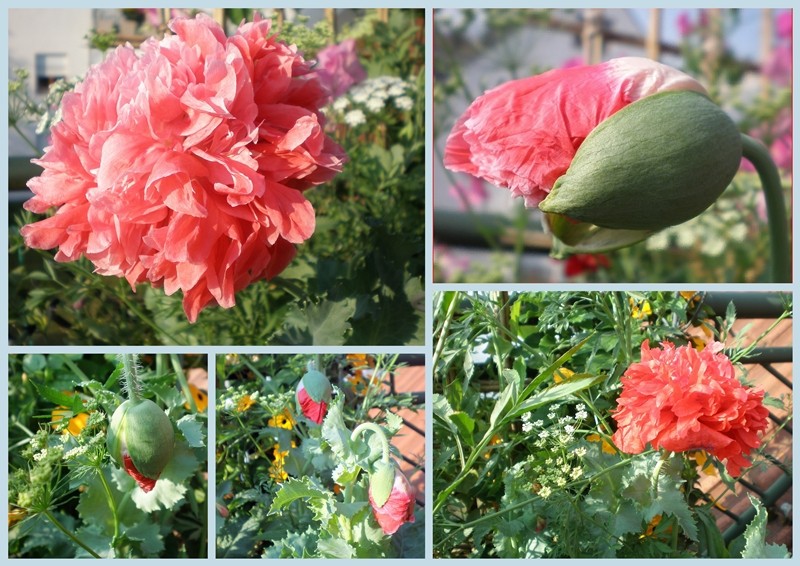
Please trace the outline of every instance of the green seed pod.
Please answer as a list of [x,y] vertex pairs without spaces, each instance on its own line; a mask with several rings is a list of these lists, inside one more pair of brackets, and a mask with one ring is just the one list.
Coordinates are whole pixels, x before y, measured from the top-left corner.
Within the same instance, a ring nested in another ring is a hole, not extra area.
[[332,390],[330,382],[324,374],[315,369],[310,369],[302,376],[302,384],[310,398],[316,403],[325,402],[330,402],[332,395]]
[[125,401],[114,412],[107,434],[107,448],[116,462],[130,473],[129,467],[125,465],[125,456],[128,456],[140,475],[153,480],[158,478],[172,456],[174,445],[174,433],[172,424],[163,410],[151,400],[142,399]]
[[375,464],[374,472],[369,476],[369,491],[374,502],[381,508],[390,497],[394,483],[395,475],[395,467],[393,463],[380,460]]
[[[670,91],[649,96],[633,103],[606,119],[588,135],[576,153],[567,172],[558,179],[549,195],[540,203],[539,208],[550,215],[548,222],[555,235],[569,245],[579,246],[587,240],[597,240],[593,248],[607,248],[630,244],[658,230],[687,221],[708,208],[726,188],[739,168],[742,152],[740,133],[733,122],[717,105],[701,94],[690,91]],[[560,215],[594,226],[586,227],[570,221],[559,221],[552,215]],[[625,231],[616,236],[596,227]]]

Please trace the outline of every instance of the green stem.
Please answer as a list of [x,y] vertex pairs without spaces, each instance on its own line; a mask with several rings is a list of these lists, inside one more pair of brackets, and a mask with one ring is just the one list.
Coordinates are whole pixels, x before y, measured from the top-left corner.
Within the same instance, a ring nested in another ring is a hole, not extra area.
[[99,467],[98,472],[100,479],[106,493],[106,497],[113,517],[114,527],[114,536],[113,541],[117,540],[119,536],[119,528],[120,524],[118,516],[116,504],[115,505],[113,494],[101,466]]
[[661,453],[661,457],[655,467],[651,480],[651,484],[654,492],[654,496],[657,496],[658,492],[658,481],[660,473],[664,463],[668,460],[670,453],[671,452],[665,451]]
[[791,257],[788,224],[783,191],[779,172],[769,153],[768,149],[760,142],[742,133],[743,157],[750,161],[758,173],[765,194],[771,243],[772,263],[772,277],[775,282],[791,282]]
[[123,365],[123,371],[122,376],[124,383],[124,389],[127,393],[129,399],[133,401],[137,401],[141,399],[141,385],[138,374],[138,360],[136,354],[120,354]]
[[76,544],[85,550],[95,558],[101,558],[101,556],[95,552],[88,546],[60,523],[50,511],[46,509],[43,513],[61,532]]
[[17,123],[13,123],[12,127],[23,140],[27,145],[33,149],[37,157],[41,157],[43,154],[40,148],[30,140],[26,134],[20,129]]
[[442,353],[450,325],[457,306],[460,301],[460,293],[454,290],[451,302],[448,307],[442,326],[436,348],[432,360],[431,366],[435,371],[438,360]]
[[183,369],[181,365],[180,360],[177,354],[170,354],[170,360],[174,372],[175,372],[178,382],[185,397],[192,413],[197,413],[198,409],[188,383]]
[[389,443],[381,427],[374,423],[369,422],[365,422],[356,427],[351,434],[351,442],[355,442],[359,435],[368,430],[376,434],[382,443],[382,460],[387,463],[390,461],[389,456]]

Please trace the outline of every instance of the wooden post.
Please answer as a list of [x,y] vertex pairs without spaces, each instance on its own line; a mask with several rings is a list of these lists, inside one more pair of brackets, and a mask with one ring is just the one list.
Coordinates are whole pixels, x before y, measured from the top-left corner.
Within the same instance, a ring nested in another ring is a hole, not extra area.
[[585,64],[596,64],[601,62],[603,48],[602,9],[585,9],[583,12],[584,17],[582,33],[582,38],[583,56]]
[[385,8],[377,8],[376,10],[380,21],[387,23],[389,20],[389,9]]
[[716,94],[718,89],[716,84],[719,72],[719,63],[723,52],[722,29],[722,10],[718,8],[707,9],[708,19],[709,24],[707,34],[703,42],[703,58],[701,62],[701,69],[707,81],[710,93],[713,98]]
[[661,22],[662,10],[657,8],[649,9],[649,15],[648,30],[646,38],[646,56],[655,61],[660,60]]
[[330,42],[335,43],[337,35],[337,25],[336,10],[332,8],[327,8],[324,10],[325,18],[331,29],[331,33]]
[[214,8],[212,12],[212,16],[215,21],[225,30],[225,12],[224,8]]
[[773,13],[773,9],[761,9],[761,30],[760,45],[759,64],[761,68],[760,79],[760,93],[762,97],[767,98],[771,89],[770,80],[764,71],[764,69],[772,54],[774,36]]

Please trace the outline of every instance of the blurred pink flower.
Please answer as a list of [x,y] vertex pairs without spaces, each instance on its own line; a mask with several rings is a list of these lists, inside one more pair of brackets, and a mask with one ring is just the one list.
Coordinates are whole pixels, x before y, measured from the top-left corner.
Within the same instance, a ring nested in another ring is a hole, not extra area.
[[472,207],[478,206],[485,202],[488,198],[488,194],[483,181],[475,177],[470,177],[470,182],[466,185],[459,183],[452,185],[449,190],[449,194],[458,201],[459,207],[462,211]]
[[45,171],[27,184],[35,195],[24,207],[40,215],[55,207],[55,214],[20,230],[28,246],[43,249],[57,248],[56,261],[74,261],[85,255],[100,274],[126,278],[132,288],[145,280],[171,294],[180,289],[187,318],[194,323],[203,307],[215,303],[227,308],[235,305],[235,293],[257,280],[272,278],[286,267],[296,253],[294,245],[309,239],[315,228],[314,210],[302,190],[327,181],[340,172],[346,157],[342,149],[324,134],[319,108],[326,94],[299,53],[271,35],[269,19],[242,24],[230,39],[211,18],[202,14],[195,19],[176,19],[169,25],[175,35],[145,41],[137,51],[129,45],[116,48],[103,63],[93,66],[74,92],[63,97],[63,119],[52,128],[52,144],[37,162]]
[[329,94],[328,101],[335,99],[345,93],[354,85],[366,79],[367,74],[359,60],[354,39],[347,39],[338,44],[328,46],[317,52],[317,63],[313,71]]
[[614,443],[625,454],[640,454],[648,443],[655,449],[677,452],[704,450],[725,463],[728,473],[736,478],[750,462],[746,457],[761,444],[759,436],[768,426],[768,412],[763,403],[764,392],[743,386],[736,377],[733,363],[722,353],[723,344],[711,341],[701,352],[690,346],[675,347],[671,342],[663,342],[660,348],[651,348],[646,340],[641,347],[641,361],[630,366],[621,378],[622,392],[618,399],[618,406],[613,415],[618,427],[613,436]]
[[694,25],[692,21],[688,12],[683,11],[679,14],[676,22],[680,36],[684,38],[691,34],[694,30]]
[[792,39],[793,27],[793,19],[792,10],[782,12],[777,16],[775,24],[777,36],[782,39]]
[[454,252],[446,245],[434,243],[434,267],[437,272],[437,281],[444,282],[450,282],[458,276],[468,271],[471,266],[471,262],[469,258],[464,255]]
[[[141,8],[138,10],[144,14],[149,24],[154,27],[158,27],[162,25],[162,14],[163,10],[158,8]],[[170,8],[170,18],[188,17],[188,10]]]
[[606,269],[610,268],[610,258],[604,254],[572,254],[564,261],[564,272],[566,277],[575,277],[587,273],[593,273],[597,271],[601,268]]
[[582,56],[576,56],[568,59],[561,64],[560,69],[566,69],[574,67],[578,67],[584,65],[584,60]]
[[690,90],[706,94],[705,89],[693,78],[675,69],[645,58],[623,57],[596,65],[557,69],[532,77],[507,82],[479,96],[458,120],[447,139],[444,160],[445,167],[482,178],[495,185],[509,188],[515,196],[524,196],[526,206],[534,207],[546,197],[557,179],[565,173],[582,142],[601,122],[622,108],[640,99],[663,91]]

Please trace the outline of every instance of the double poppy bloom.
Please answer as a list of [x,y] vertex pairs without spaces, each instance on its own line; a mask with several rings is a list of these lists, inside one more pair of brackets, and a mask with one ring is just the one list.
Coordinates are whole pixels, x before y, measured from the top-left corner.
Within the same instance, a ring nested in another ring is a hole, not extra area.
[[296,254],[295,245],[307,240],[315,230],[315,212],[302,191],[332,179],[343,167],[345,152],[325,134],[321,107],[329,95],[296,48],[276,40],[267,19],[243,24],[230,38],[209,16],[199,15],[194,19],[177,18],[169,25],[174,35],[145,41],[138,50],[128,45],[118,47],[101,63],[92,67],[79,85],[62,99],[62,119],[51,129],[51,144],[37,162],[45,171],[27,184],[34,194],[24,208],[40,215],[55,210],[52,216],[21,228],[27,246],[42,249],[58,248],[56,261],[73,261],[86,256],[99,274],[124,277],[133,288],[145,281],[169,294],[182,291],[184,312],[193,323],[206,305],[234,306],[236,293],[259,279],[270,279],[282,271]]
[[675,347],[671,342],[663,342],[660,348],[651,348],[646,340],[641,346],[641,361],[630,366],[621,378],[622,390],[614,415],[618,428],[612,439],[621,452],[636,454],[643,452],[649,443],[653,448],[676,452],[703,450],[725,463],[728,473],[735,477],[740,475],[742,468],[751,465],[747,456],[761,444],[759,436],[768,426],[768,412],[763,403],[764,392],[743,386],[736,377],[733,364],[722,352],[723,344],[711,341],[701,352],[690,346]]

